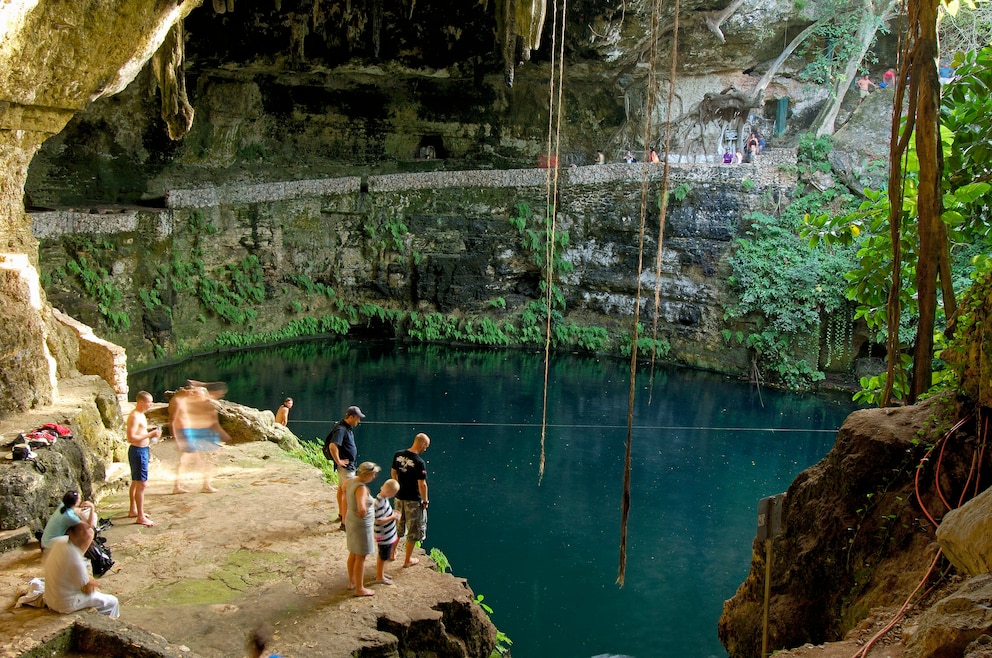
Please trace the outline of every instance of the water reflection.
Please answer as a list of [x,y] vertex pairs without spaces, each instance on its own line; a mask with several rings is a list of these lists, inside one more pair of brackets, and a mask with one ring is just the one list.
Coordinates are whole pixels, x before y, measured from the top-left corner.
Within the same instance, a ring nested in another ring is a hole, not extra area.
[[515,658],[558,656],[571,658],[604,655],[705,657],[726,655],[716,638],[716,623],[724,600],[732,595],[748,570],[758,499],[785,490],[796,474],[822,457],[833,443],[833,431],[854,407],[847,401],[758,390],[713,374],[685,370],[657,371],[649,404],[647,373],[638,376],[634,418],[632,488],[626,585],[616,587],[628,382],[627,363],[603,359],[557,356],[550,366],[545,478],[538,484],[544,367],[542,355],[482,350],[455,351],[436,346],[402,347],[315,341],[262,350],[214,356],[132,376],[132,390],[146,388],[158,398],[188,377],[229,382],[228,400],[274,410],[286,395],[296,400],[289,426],[301,438],[322,437],[349,404],[359,404],[369,416],[356,432],[360,458],[385,464],[421,430],[432,436],[428,453],[432,500],[427,547],[438,547],[494,610],[494,622],[512,638]]

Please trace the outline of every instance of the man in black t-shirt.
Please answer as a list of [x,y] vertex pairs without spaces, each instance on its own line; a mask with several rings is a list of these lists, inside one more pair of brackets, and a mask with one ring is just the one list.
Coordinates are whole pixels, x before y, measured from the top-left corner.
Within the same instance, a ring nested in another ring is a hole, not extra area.
[[350,406],[346,411],[343,420],[337,422],[325,439],[324,444],[324,456],[335,463],[338,476],[337,500],[339,512],[340,529],[344,530],[344,520],[347,510],[347,503],[345,493],[347,481],[355,476],[355,472],[357,465],[357,448],[354,437],[353,429],[358,426],[365,415],[358,406]]
[[430,437],[424,433],[420,433],[415,436],[413,444],[410,448],[396,452],[391,467],[391,476],[401,484],[396,499],[402,515],[400,526],[401,534],[405,533],[406,539],[404,568],[417,564],[419,560],[411,556],[417,543],[426,540],[427,509],[429,505],[426,465],[421,455],[430,445]]

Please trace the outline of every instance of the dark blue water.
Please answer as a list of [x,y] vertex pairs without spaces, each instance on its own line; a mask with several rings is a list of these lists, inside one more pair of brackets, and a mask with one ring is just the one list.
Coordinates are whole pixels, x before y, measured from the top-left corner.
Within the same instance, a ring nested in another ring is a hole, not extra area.
[[387,468],[395,451],[408,446],[417,431],[432,436],[428,459],[431,504],[427,548],[440,547],[454,568],[493,609],[493,622],[512,639],[514,658],[579,658],[610,654],[641,658],[726,656],[715,631],[724,600],[731,597],[749,569],[758,499],[784,491],[795,476],[827,453],[836,430],[855,405],[841,398],[789,395],[755,388],[717,375],[688,370],[659,370],[649,391],[649,372],[638,374],[634,415],[632,483],[625,586],[618,588],[620,517],[629,381],[627,362],[570,356],[553,356],[549,378],[545,474],[539,479],[544,362],[540,354],[321,342],[308,343],[197,359],[178,366],[132,375],[130,388],[150,390],[157,399],[189,378],[229,382],[229,400],[274,411],[287,394],[295,399],[289,426],[302,439],[322,438],[348,405],[359,404],[368,417],[356,431],[360,460],[374,460]]

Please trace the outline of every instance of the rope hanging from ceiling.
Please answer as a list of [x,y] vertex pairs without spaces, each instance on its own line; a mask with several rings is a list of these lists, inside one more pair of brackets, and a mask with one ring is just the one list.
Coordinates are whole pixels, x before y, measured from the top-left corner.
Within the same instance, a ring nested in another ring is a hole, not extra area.
[[[620,587],[624,586],[627,554],[627,532],[631,500],[632,439],[634,404],[635,400],[641,293],[641,279],[649,186],[649,167],[643,167],[638,242],[638,262],[630,363],[627,426],[625,449],[623,488],[621,507],[621,530],[618,574],[616,582]],[[660,20],[661,0],[654,0],[651,16],[649,67],[646,92],[644,146],[649,149],[652,138],[654,102],[657,92],[657,72],[658,44],[660,37]],[[666,140],[659,208],[660,212],[655,286],[654,331],[655,345],[657,333],[657,319],[660,302],[660,277],[669,167],[670,132],[666,127]],[[672,99],[674,95],[674,86],[677,55],[679,0],[675,0],[671,74],[668,98],[667,120],[670,126]],[[656,348],[652,345],[652,375]]]
[[557,233],[556,215],[558,194],[560,143],[561,128],[565,30],[567,6],[567,0],[561,0],[561,15],[559,16],[557,0],[553,4],[553,19],[551,61],[549,81],[549,117],[547,138],[546,199],[544,214],[545,232],[545,249],[544,258],[545,278],[543,282],[546,313],[543,398],[542,411],[541,446],[539,465],[539,485],[543,478],[546,454],[545,449],[547,430],[547,420],[552,313],[554,305],[554,270]]

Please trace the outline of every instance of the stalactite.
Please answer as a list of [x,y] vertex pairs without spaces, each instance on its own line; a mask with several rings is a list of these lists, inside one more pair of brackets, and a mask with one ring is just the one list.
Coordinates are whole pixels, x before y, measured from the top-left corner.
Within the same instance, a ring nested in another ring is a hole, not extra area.
[[374,55],[377,59],[380,54],[381,36],[383,17],[383,0],[372,0],[372,33],[373,41]]
[[539,48],[546,14],[547,0],[502,0],[497,6],[497,27],[505,69],[505,81],[508,86],[512,86],[516,67],[519,63],[530,60],[530,52]]
[[185,77],[183,69],[184,57],[184,33],[183,22],[179,21],[171,28],[159,49],[152,58],[152,67],[161,95],[161,117],[165,121],[169,136],[173,140],[178,140],[185,136],[191,129],[194,117],[194,110],[189,103],[185,87]]

